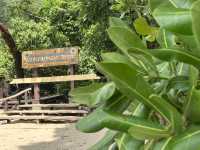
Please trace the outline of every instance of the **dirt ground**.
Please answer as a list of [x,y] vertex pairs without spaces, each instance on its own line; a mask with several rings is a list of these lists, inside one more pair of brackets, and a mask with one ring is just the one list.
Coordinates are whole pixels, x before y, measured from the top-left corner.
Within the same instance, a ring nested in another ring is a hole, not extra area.
[[105,133],[105,131],[100,132],[96,134],[85,134],[81,133],[75,129],[75,125],[73,124],[43,124],[23,123],[15,123],[17,124],[12,124],[0,125],[0,150],[85,150],[92,145],[98,141]]

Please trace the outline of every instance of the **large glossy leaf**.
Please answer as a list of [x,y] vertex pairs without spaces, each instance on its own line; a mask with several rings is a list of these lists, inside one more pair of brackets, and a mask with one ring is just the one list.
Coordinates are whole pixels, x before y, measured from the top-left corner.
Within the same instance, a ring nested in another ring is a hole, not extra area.
[[[165,129],[161,126],[157,124],[153,123],[137,117],[121,115],[113,112],[101,109],[98,109],[97,111],[85,118],[84,118],[78,122],[77,126],[76,126],[80,131],[88,133],[96,132],[104,128],[107,128],[131,134],[134,138],[145,140],[144,139],[158,138],[167,137],[169,136],[169,131]],[[92,117],[90,116],[93,115]]]
[[71,91],[69,95],[72,97],[73,101],[74,101],[80,104],[85,104],[92,107],[99,103],[105,102],[107,100],[114,94],[115,90],[115,85],[112,81],[111,83],[104,84],[100,83],[95,83],[88,86],[84,87],[77,88]]
[[174,137],[171,137],[157,142],[156,143],[153,147],[152,150],[172,150],[170,149],[169,148],[169,144],[173,138]]
[[142,74],[145,74],[145,70],[140,67],[137,65],[135,65],[139,62],[134,62],[130,60],[130,59],[123,55],[115,52],[111,52],[113,53],[103,53],[102,56],[104,62],[108,62],[119,63],[123,63],[128,65]]
[[118,92],[117,92],[102,106],[101,106],[98,108],[96,110],[86,117],[85,117],[79,121],[76,125],[78,129],[84,132],[95,132],[101,130],[103,127],[104,129],[102,122],[105,118],[103,109],[108,110],[112,110],[112,111],[120,114],[121,113],[127,108],[130,103],[130,100],[129,100]]
[[[123,133],[120,137],[117,138],[117,142],[119,150],[138,150],[144,143],[144,141],[138,140],[134,138],[128,134],[127,133]],[[149,113],[149,112],[143,104],[139,103],[138,103],[136,107],[132,113],[131,114],[131,115],[136,116],[142,118],[147,118]]]
[[90,148],[87,150],[108,150],[112,143],[114,143],[114,140],[117,134],[117,132],[116,131],[108,130],[103,138],[98,142]]
[[[178,119],[180,124],[182,123],[181,119],[178,112],[166,101],[153,95],[153,90],[149,84],[139,75],[137,71],[134,70],[128,66],[127,65],[118,63],[119,64],[109,63],[100,63],[98,66],[99,70],[101,71],[111,79],[115,82],[116,85],[123,94],[130,98],[131,98],[135,97],[136,99],[144,104],[149,107],[160,113],[165,119],[171,123],[173,127],[172,127],[173,133],[174,129],[173,128],[178,128],[177,131],[181,128],[172,123],[175,123],[174,122],[175,118]],[[178,118],[175,117],[177,116]]]
[[194,36],[195,35],[188,35],[190,36],[184,35],[178,35],[179,40],[183,42],[184,44],[183,45],[185,48],[186,49],[190,51],[195,55],[199,57],[200,56],[199,51],[196,40]]
[[120,137],[116,139],[118,147],[119,150],[139,150],[139,149],[144,143],[144,141],[137,140],[128,134],[122,134],[122,136],[120,136]]
[[121,27],[125,28],[129,30],[131,30],[126,23],[119,18],[114,17],[110,17],[109,20],[110,27]]
[[200,8],[199,10],[200,6],[200,1],[198,0],[192,5],[191,14],[192,12],[192,21],[193,31],[195,39],[196,43],[197,41],[198,49],[198,56],[200,52],[200,23],[199,19],[200,13]]
[[199,111],[200,103],[200,91],[198,90],[196,90],[197,83],[199,78],[199,71],[195,68],[191,66],[190,65],[189,76],[189,90],[187,100],[184,106],[184,114],[187,119],[194,123],[196,123],[200,122],[199,116],[200,114],[200,109]]
[[162,48],[171,48],[176,46],[176,42],[175,39],[176,41],[176,36],[172,33],[164,29],[160,29],[159,33],[158,38],[159,43]]
[[[170,135],[169,134],[168,130],[159,125],[145,120],[137,117],[121,115],[120,113],[124,111],[125,107],[123,109],[123,104],[126,108],[128,103],[129,105],[129,101],[126,101],[127,99],[120,97],[119,98],[120,100],[116,99],[111,103],[105,105],[101,107],[100,107],[91,114],[88,116],[80,120],[76,125],[77,129],[78,129],[83,132],[90,133],[96,132],[104,128],[108,128],[113,130],[117,130],[123,132],[130,133],[133,137],[141,139],[162,137],[166,137]],[[111,100],[107,101],[111,102]]]
[[189,75],[190,87],[193,88],[193,87],[196,88],[199,76],[199,71],[195,68],[192,66],[190,66],[189,69]]
[[164,99],[156,95],[152,95],[151,94],[150,99],[155,105],[157,104],[163,111],[161,112],[166,113],[161,116],[166,116],[165,120],[166,118],[170,124],[171,129],[172,127],[172,132],[179,133],[183,131],[182,124],[183,126],[183,122],[181,114],[177,111],[175,107],[174,107],[170,104],[166,102],[165,101]]
[[187,106],[186,111],[187,114],[186,115],[187,119],[193,123],[200,123],[200,108],[199,110],[200,106],[200,90],[197,90],[193,88],[190,94],[189,95]]
[[192,19],[191,15],[190,10],[181,8],[176,8],[172,6],[168,5],[160,5],[159,7],[154,10],[153,15],[158,23],[161,27],[175,33],[177,33],[185,35],[191,35],[193,34],[192,29]]
[[155,38],[156,34],[156,33],[158,29],[155,27],[150,26],[144,17],[141,17],[137,18],[134,22],[134,26],[136,30],[136,31],[139,35],[143,35],[144,36],[149,35],[154,36],[155,39],[156,37]]
[[174,7],[179,8],[187,8],[188,9],[192,7],[193,2],[197,1],[195,0],[169,0],[172,4]]
[[192,53],[180,50],[172,49],[156,49],[152,50],[149,50],[150,53],[156,57],[162,60],[166,61],[170,61],[174,59],[179,60],[177,61],[183,62],[187,64],[190,64],[196,67],[196,68],[200,68],[200,58],[197,57],[192,54]]
[[[146,49],[143,42],[141,40],[137,34],[132,31],[126,28],[120,27],[110,27],[108,30],[109,35],[111,39],[115,44],[116,45],[121,49],[124,54],[129,57],[129,59],[135,63],[136,64],[142,66],[140,67],[145,69],[148,73],[149,71],[150,70],[153,70],[155,73],[156,68],[154,65],[152,60],[147,57],[145,56],[147,55],[141,55],[135,54],[135,57],[131,57],[127,51],[131,48],[133,48],[137,49],[141,51],[142,49]],[[150,67],[150,69],[148,70],[148,68],[146,67]]]
[[142,49],[145,48],[145,47],[140,38],[133,32],[128,29],[121,27],[111,27],[108,29],[108,33],[110,37],[110,38],[115,44],[119,48],[121,49],[123,53],[127,54],[127,51],[128,49],[133,47],[142,48]]
[[149,0],[149,5],[151,9],[151,11],[155,11],[153,10],[155,9],[164,2],[160,0]]
[[127,50],[128,54],[131,58],[135,58],[141,61],[139,61],[141,67],[142,67],[147,71],[150,76],[153,74],[155,77],[158,74],[156,66],[154,62],[154,60],[152,54],[149,53],[147,49],[136,48],[135,47],[131,48]]
[[188,91],[190,88],[189,80],[187,76],[177,76],[175,77],[174,77],[170,79],[167,87],[167,91],[170,91],[168,90],[173,89],[184,92]]
[[[194,126],[188,129],[184,132],[181,134],[177,136],[172,138],[173,139],[168,139],[163,145],[162,149],[160,150],[198,150],[200,147],[200,141],[199,143],[200,135],[200,127],[196,126]],[[157,150],[156,148],[155,150]]]

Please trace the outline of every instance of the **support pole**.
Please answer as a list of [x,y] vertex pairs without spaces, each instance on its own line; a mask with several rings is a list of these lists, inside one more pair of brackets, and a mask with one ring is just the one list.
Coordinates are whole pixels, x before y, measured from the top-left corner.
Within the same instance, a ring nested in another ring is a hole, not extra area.
[[3,93],[4,89],[3,81],[0,79],[0,98],[3,98],[4,93],[3,95],[4,91]]
[[[32,101],[33,104],[39,104],[40,102],[40,88],[39,83],[34,83],[34,99]],[[33,71],[33,77],[37,77],[38,76],[38,72],[35,68]]]
[[[74,75],[74,65],[69,65],[68,72],[69,75]],[[75,86],[75,85],[74,81],[70,81],[70,90],[73,90]]]

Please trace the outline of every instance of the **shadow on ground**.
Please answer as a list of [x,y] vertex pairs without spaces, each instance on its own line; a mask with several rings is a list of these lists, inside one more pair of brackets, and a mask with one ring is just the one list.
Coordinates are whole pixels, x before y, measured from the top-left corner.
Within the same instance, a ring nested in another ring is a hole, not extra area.
[[[20,146],[19,150],[87,150],[90,146],[94,144],[103,136],[104,132],[102,132],[95,134],[85,134],[81,133],[75,129],[75,125],[73,124],[68,124],[61,128],[58,128],[60,127],[53,129],[55,130],[53,134],[54,135],[52,135],[48,133],[48,129],[43,129],[47,131],[43,132],[47,134],[51,137],[47,137],[47,135],[43,135],[40,133],[34,133],[37,135],[35,138],[39,138],[37,136],[43,136],[42,141],[40,142],[34,143],[34,142],[27,145]],[[52,129],[50,129],[49,132],[52,132]],[[42,138],[40,137],[39,137],[40,139]],[[43,131],[38,131],[41,132]]]

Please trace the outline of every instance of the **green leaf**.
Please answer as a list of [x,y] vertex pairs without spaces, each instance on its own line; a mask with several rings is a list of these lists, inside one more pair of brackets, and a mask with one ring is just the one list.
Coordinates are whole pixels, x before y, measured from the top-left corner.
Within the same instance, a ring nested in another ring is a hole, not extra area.
[[128,58],[127,57],[115,52],[111,52],[113,53],[103,53],[102,56],[104,62],[108,62],[119,63],[123,63],[128,65],[134,69],[135,69],[142,74],[145,74],[145,70],[144,70],[140,67],[137,65],[136,66],[137,62],[133,63],[135,62],[133,62]]
[[86,117],[85,117],[79,121],[76,125],[76,126],[80,131],[85,132],[96,132],[104,128],[102,122],[105,118],[105,112],[102,110],[112,110],[112,111],[120,114],[121,113],[127,108],[130,103],[130,102],[127,98],[120,94],[121,93],[116,92],[105,104],[99,107],[92,113]]
[[153,59],[153,55],[150,53],[149,53],[147,49],[135,48],[129,48],[131,49],[127,49],[129,50],[127,51],[130,58],[136,58],[141,61],[138,62],[140,62],[140,66],[143,67],[151,76],[152,74],[156,75],[158,74],[156,66]]
[[167,137],[169,136],[169,132],[161,126],[157,124],[153,123],[137,117],[127,116],[118,114],[107,110],[99,109],[98,110],[92,113],[92,114],[85,118],[79,121],[76,127],[81,131],[83,132],[90,133],[96,132],[104,128],[108,128],[110,129],[128,133],[134,137],[135,138],[143,140],[145,139],[158,138]]
[[151,11],[155,11],[153,10],[155,9],[164,2],[160,0],[149,0],[149,5],[151,9]]
[[149,25],[144,17],[140,17],[138,18],[134,21],[134,25],[136,32],[140,35],[146,36],[145,39],[150,42],[152,42],[156,40],[158,32],[158,28],[154,27],[152,27]]
[[87,150],[108,150],[110,146],[114,141],[115,137],[116,137],[117,133],[116,131],[108,130],[105,136],[98,142],[90,148]]
[[162,28],[166,29],[174,33],[177,33],[185,35],[191,35],[193,34],[192,29],[192,25],[191,27],[192,21],[192,19],[190,11],[187,9],[177,8],[169,6],[163,5],[162,5],[155,9],[155,10],[153,13],[153,15],[158,23],[161,27]]
[[121,27],[131,30],[127,24],[119,18],[114,17],[110,17],[109,20],[110,27]]
[[[144,141],[138,140],[129,135],[130,134],[125,133],[121,135],[122,136],[117,138],[117,142],[119,150],[138,150],[144,143]],[[143,104],[139,103],[132,113],[133,116],[136,116],[142,118],[147,118],[148,116],[149,111],[146,108]]]
[[155,49],[153,50],[149,50],[150,53],[159,59],[166,61],[170,61],[174,59],[178,60],[179,61],[183,62],[187,64],[190,64],[196,67],[196,68],[200,68],[200,58],[197,57],[192,54],[190,53],[192,52],[186,51],[188,52],[174,49]]
[[199,143],[200,135],[200,127],[198,126],[195,126],[191,127],[181,134],[171,139],[167,145],[164,149],[165,150],[198,150],[200,147],[200,141]]
[[73,101],[74,101],[80,104],[85,104],[91,107],[97,105],[99,103],[105,102],[107,100],[114,94],[115,90],[115,85],[112,81],[111,83],[104,84],[100,83],[95,83],[88,86],[84,87],[77,88],[71,91],[69,95],[72,97]]
[[190,66],[189,69],[189,79],[191,88],[195,87],[194,88],[198,85],[197,84],[199,76],[199,71],[195,68],[192,66]]
[[192,89],[191,93],[189,95],[188,102],[186,106],[188,106],[185,109],[186,116],[189,121],[193,123],[200,123],[200,116],[199,118],[200,114],[200,90]]
[[136,30],[137,33],[141,35],[148,35],[152,34],[152,30],[153,30],[151,26],[149,26],[145,18],[144,17],[141,17],[137,18],[134,22],[134,26]]
[[[77,129],[83,132],[90,133],[96,132],[104,128],[108,128],[110,129],[128,133],[130,133],[133,137],[141,139],[148,138],[166,137],[169,136],[169,132],[161,126],[157,124],[153,123],[137,117],[121,115],[120,113],[121,113],[125,110],[125,106],[122,110],[124,104],[126,101],[120,97],[120,100],[114,99],[113,102],[98,108],[98,109],[88,116],[80,120],[76,125]],[[111,109],[115,107],[115,110]],[[108,102],[111,101],[110,99]]]
[[174,34],[164,29],[160,29],[158,37],[159,44],[160,44],[162,48],[171,48],[175,46],[176,46],[176,40],[175,42],[176,36]]
[[158,141],[154,146],[152,150],[171,150],[167,147],[170,147],[168,146],[172,139],[172,137],[171,137],[169,138],[168,138],[164,140]]
[[[114,81],[117,87],[123,94],[130,98],[130,99],[134,97],[135,98],[142,103],[160,113],[165,119],[171,123],[172,123],[172,132],[176,130],[173,128],[177,128],[177,132],[182,129],[179,127],[177,125],[173,124],[175,119],[179,120],[180,125],[182,123],[181,118],[177,110],[166,101],[152,94],[154,94],[152,87],[138,74],[136,70],[134,70],[128,66],[127,65],[118,63],[119,64],[109,63],[99,63],[101,64],[97,65],[98,69],[101,71],[111,79]],[[176,116],[177,118],[174,117]]]
[[138,150],[144,143],[144,141],[137,140],[128,134],[122,134],[122,136],[116,139],[118,147],[119,150]]
[[127,50],[133,47],[140,48],[145,48],[145,47],[140,38],[133,32],[125,28],[121,27],[111,27],[108,29],[108,33],[110,37],[110,38],[119,49],[121,49],[124,54],[127,54]]
[[186,36],[188,35],[178,35],[178,38],[184,43],[183,46],[190,51],[195,55],[199,57],[200,56],[199,51],[196,40],[194,36],[195,35]]
[[[150,99],[153,104],[154,102],[154,105],[160,106],[158,107],[163,110],[162,111],[161,113],[162,115],[162,116],[166,117],[165,119],[167,120],[170,125],[169,125],[172,129],[171,128],[172,133],[179,133],[183,131],[182,124],[183,126],[183,122],[181,114],[177,111],[175,107],[174,107],[165,100],[162,98],[156,95],[151,95],[149,99]],[[164,113],[166,114],[162,114],[163,113]]]
[[192,15],[192,24],[194,36],[196,38],[194,38],[198,46],[198,53],[195,53],[199,55],[200,51],[200,24],[199,26],[200,22],[199,20],[200,12],[200,8],[199,10],[200,6],[200,1],[198,0],[192,5],[191,13]]
[[200,122],[199,116],[200,114],[200,109],[199,111],[200,103],[200,91],[198,90],[196,90],[196,88],[199,76],[199,71],[195,68],[192,66],[190,66],[189,73],[189,80],[190,86],[189,93],[187,97],[187,101],[185,102],[184,109],[184,115],[187,119],[193,123],[197,123]]
[[125,64],[117,63],[99,63],[98,65],[97,63],[97,68],[105,74],[109,78],[113,80],[120,91],[121,92],[128,97],[132,99],[134,97],[138,99],[138,100],[142,99],[142,102],[146,103],[144,104],[149,104],[148,100],[145,98],[148,98],[153,92],[153,91],[149,84],[139,75],[137,71]]
[[172,4],[174,7],[179,8],[187,8],[187,9],[191,8],[191,7],[193,3],[194,2],[197,0],[169,0]]
[[168,84],[167,87],[167,91],[171,90],[169,89],[174,89],[180,91],[184,91],[184,92],[189,90],[190,88],[189,80],[187,76],[178,76],[174,77],[170,79]]

